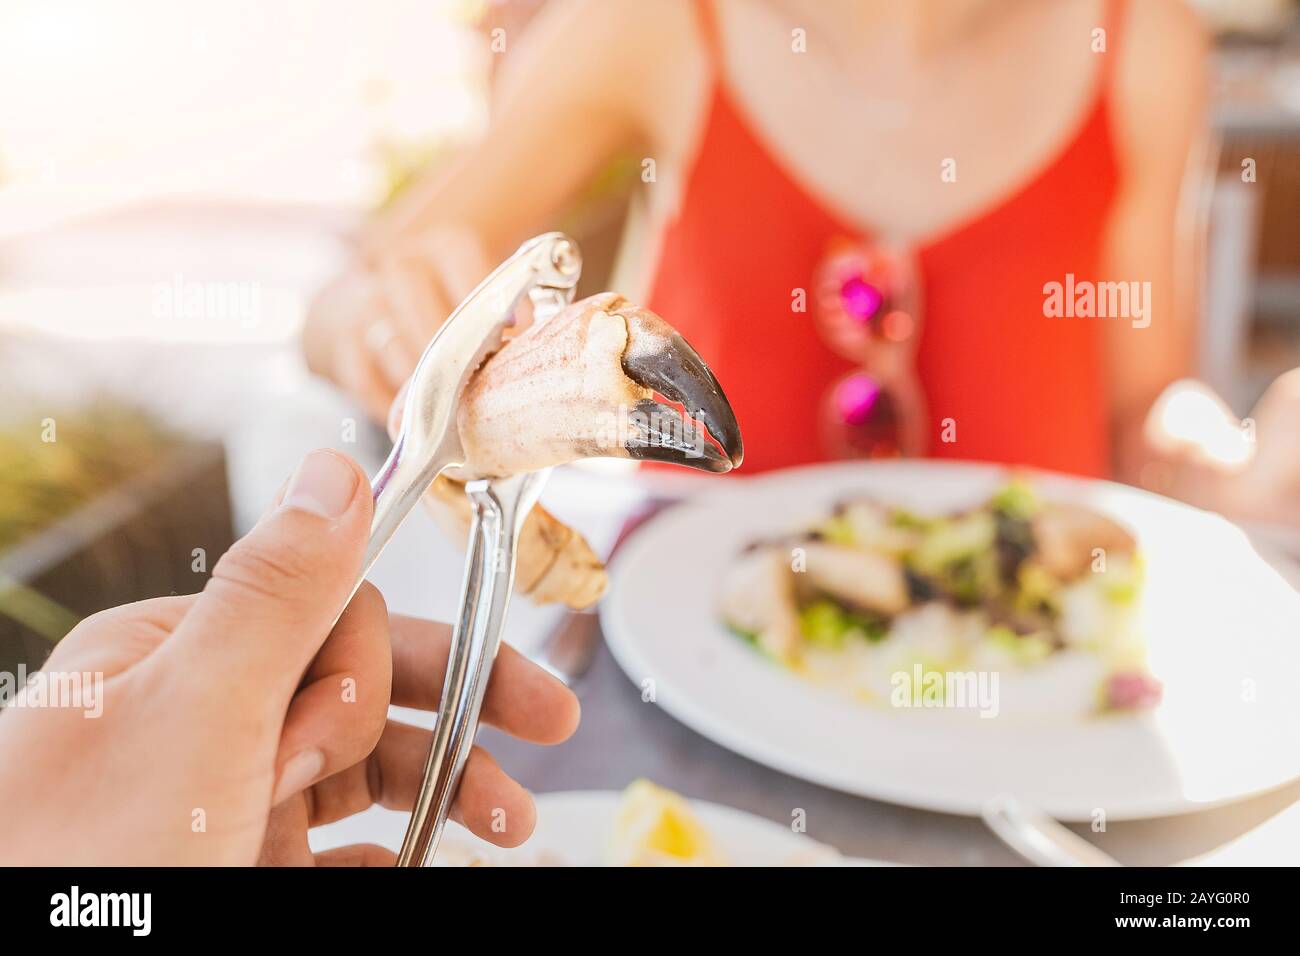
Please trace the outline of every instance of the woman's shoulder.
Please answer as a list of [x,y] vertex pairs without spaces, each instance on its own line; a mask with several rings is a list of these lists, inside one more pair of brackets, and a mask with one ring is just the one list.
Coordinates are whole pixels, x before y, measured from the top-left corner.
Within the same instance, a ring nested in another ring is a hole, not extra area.
[[1208,106],[1210,35],[1199,15],[1182,0],[1128,0],[1113,28],[1116,60],[1109,81],[1110,114],[1121,161],[1129,176],[1147,181],[1181,180],[1188,154],[1203,134]]
[[657,146],[673,139],[682,117],[696,101],[708,74],[698,0],[559,0],[548,5],[539,15],[525,41],[546,47],[589,75],[587,80],[603,99],[633,116],[647,139]]
[[1210,34],[1199,14],[1184,0],[1129,0],[1118,4],[1121,11],[1110,41],[1117,56],[1111,84],[1113,110],[1122,138],[1137,152],[1183,143],[1193,135],[1193,128],[1202,122],[1206,99]]
[[603,53],[622,64],[628,75],[642,75],[657,68],[667,72],[683,58],[700,54],[701,5],[698,0],[556,0],[542,10],[534,22],[537,28],[534,32],[545,35],[552,42],[563,42],[567,39],[572,46]]
[[1118,14],[1112,28],[1116,32],[1123,69],[1134,75],[1157,73],[1178,77],[1181,70],[1191,68],[1201,69],[1210,44],[1209,31],[1200,14],[1185,0],[1106,0]]

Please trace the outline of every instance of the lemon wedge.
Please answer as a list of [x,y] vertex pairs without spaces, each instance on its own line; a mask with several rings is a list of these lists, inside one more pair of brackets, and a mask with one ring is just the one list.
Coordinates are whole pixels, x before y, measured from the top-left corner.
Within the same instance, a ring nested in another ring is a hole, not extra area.
[[632,782],[623,793],[608,848],[610,866],[726,866],[708,833],[695,817],[687,801],[677,794],[643,779]]

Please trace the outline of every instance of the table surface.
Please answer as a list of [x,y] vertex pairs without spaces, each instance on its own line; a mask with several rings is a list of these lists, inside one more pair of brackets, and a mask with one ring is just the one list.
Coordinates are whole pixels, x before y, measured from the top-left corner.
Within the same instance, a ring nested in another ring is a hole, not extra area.
[[[1000,865],[1021,862],[980,820],[896,806],[835,791],[772,770],[722,748],[672,718],[653,703],[642,702],[640,691],[621,671],[603,644],[590,670],[575,686],[583,707],[582,724],[573,739],[555,748],[532,747],[490,729],[480,733],[480,740],[518,780],[537,792],[583,789],[617,789],[642,776],[689,796],[730,805],[787,825],[797,809],[805,812],[808,835],[852,855],[899,863],[939,865]],[[1300,799],[1300,782],[1228,807],[1173,818],[1109,824],[1105,833],[1091,833],[1087,824],[1070,827],[1127,865],[1165,865],[1209,853],[1282,812]],[[1253,862],[1280,862],[1300,860],[1299,820],[1295,813],[1284,815],[1290,837],[1283,842],[1260,835],[1255,848],[1245,856]]]

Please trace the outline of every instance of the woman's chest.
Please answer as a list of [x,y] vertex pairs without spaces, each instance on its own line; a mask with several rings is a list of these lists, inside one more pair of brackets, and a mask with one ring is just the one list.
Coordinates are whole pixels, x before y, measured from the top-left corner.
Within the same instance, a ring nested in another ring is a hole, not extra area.
[[1081,143],[1099,106],[1105,52],[1093,52],[1088,30],[1074,30],[1069,38],[1033,41],[1014,30],[974,43],[947,58],[887,66],[860,66],[874,59],[870,42],[853,53],[809,38],[802,53],[771,25],[739,25],[724,42],[720,79],[731,105],[757,143],[782,171],[842,219],[868,230],[917,245],[1002,202]]

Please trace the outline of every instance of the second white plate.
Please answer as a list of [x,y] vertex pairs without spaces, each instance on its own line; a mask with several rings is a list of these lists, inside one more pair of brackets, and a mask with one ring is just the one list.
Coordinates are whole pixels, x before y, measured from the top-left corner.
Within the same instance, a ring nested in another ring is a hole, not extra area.
[[[439,863],[457,865],[476,859],[503,866],[563,865],[568,866],[602,866],[607,855],[606,848],[622,798],[617,791],[570,791],[537,795],[537,824],[533,836],[520,847],[505,849],[490,844],[451,822],[436,857]],[[838,851],[778,823],[726,806],[692,799],[691,809],[729,866],[843,866],[888,865],[862,859],[842,857]],[[353,843],[378,843],[397,852],[406,828],[408,814],[374,806],[358,815],[311,830],[311,845],[314,852]]]

